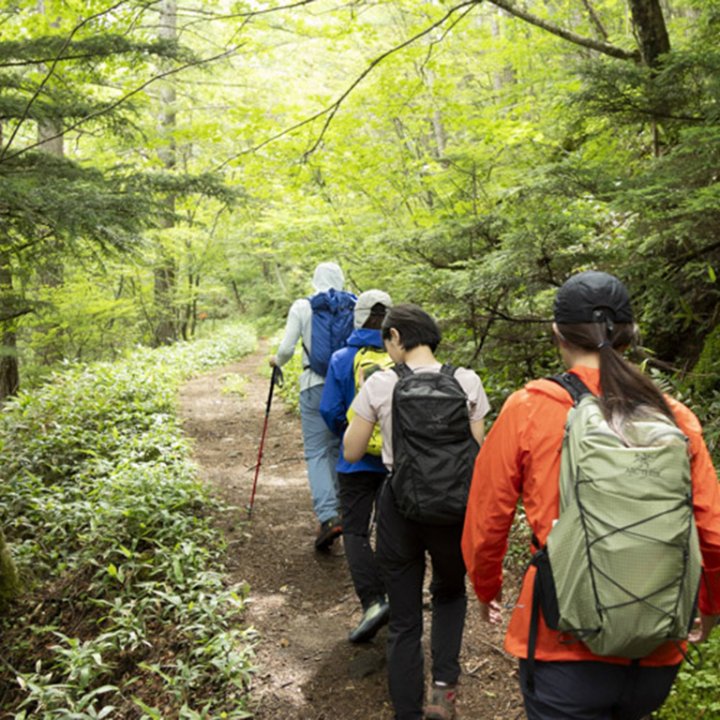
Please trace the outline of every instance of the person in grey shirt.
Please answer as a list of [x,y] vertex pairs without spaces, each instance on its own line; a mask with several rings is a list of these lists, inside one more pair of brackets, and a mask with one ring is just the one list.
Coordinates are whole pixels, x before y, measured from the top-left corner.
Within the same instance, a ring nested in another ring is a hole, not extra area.
[[[276,354],[269,359],[271,366],[281,366],[288,362],[293,355],[298,341],[302,341],[303,370],[300,376],[300,406],[305,458],[314,511],[320,524],[315,541],[315,549],[327,550],[342,532],[338,498],[338,484],[336,470],[339,451],[339,438],[329,430],[319,411],[325,377],[313,371],[309,366],[309,356],[312,346],[312,309],[308,297],[298,298],[292,305],[288,313],[284,334]],[[332,289],[340,292],[344,286],[344,273],[336,263],[324,262],[315,268],[312,284],[316,294]]]
[[[456,717],[455,706],[461,669],[459,658],[466,615],[465,567],[460,544],[463,528],[462,516],[451,524],[438,524],[407,518],[401,511],[392,482],[387,481],[377,502],[376,558],[382,572],[390,607],[387,652],[388,682],[396,720],[451,720]],[[357,462],[364,455],[375,424],[379,422],[382,438],[382,459],[391,474],[396,467],[398,428],[393,429],[393,405],[396,399],[395,391],[400,375],[392,369],[373,373],[361,387],[351,406],[355,413],[344,436],[344,457],[349,462]],[[434,354],[442,337],[435,319],[416,305],[400,304],[388,309],[381,330],[386,350],[396,366],[405,365],[413,374],[440,373],[442,366]],[[467,433],[480,445],[484,436],[484,418],[490,407],[480,377],[470,369],[458,368],[453,375],[465,395],[468,413]],[[432,622],[430,635],[432,680],[427,700],[424,704],[423,593],[427,554],[431,559]]]

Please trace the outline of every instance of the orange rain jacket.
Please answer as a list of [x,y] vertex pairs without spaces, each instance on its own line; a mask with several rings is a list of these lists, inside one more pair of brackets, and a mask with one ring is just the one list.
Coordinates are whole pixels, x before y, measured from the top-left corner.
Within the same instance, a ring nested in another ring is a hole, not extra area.
[[[520,496],[533,535],[544,545],[553,522],[559,513],[559,478],[561,446],[567,414],[572,405],[569,393],[555,382],[544,379],[531,382],[508,398],[486,439],[476,460],[466,516],[462,545],[467,570],[478,598],[486,604],[498,597],[502,586],[502,562],[508,546],[508,535]],[[703,576],[699,598],[699,609],[706,614],[720,614],[720,486],[705,443],[699,421],[688,408],[671,398],[666,398],[680,427],[689,439],[695,514],[703,560]],[[629,663],[628,659],[595,656],[580,642],[547,628],[541,612],[535,657],[540,660],[600,660],[608,662]],[[506,634],[505,649],[515,657],[526,658],[535,567],[526,573]],[[662,645],[641,662],[647,665],[671,665],[682,661],[682,653],[673,641]],[[599,393],[599,370],[582,366],[571,368],[595,394]]]

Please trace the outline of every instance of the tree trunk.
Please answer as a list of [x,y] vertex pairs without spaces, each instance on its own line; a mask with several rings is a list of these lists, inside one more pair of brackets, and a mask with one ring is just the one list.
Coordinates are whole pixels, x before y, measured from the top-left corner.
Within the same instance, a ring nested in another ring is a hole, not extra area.
[[[64,148],[63,125],[61,121],[57,120],[46,120],[38,120],[38,145],[37,149],[60,158],[64,157]],[[57,275],[53,272],[50,273],[48,284],[54,285],[62,284],[62,266],[59,267],[60,273],[59,281]],[[44,0],[37,0],[37,14],[46,16],[47,12]],[[51,23],[51,27],[58,27],[59,23],[59,19]],[[46,73],[48,69],[44,64],[39,67]],[[56,264],[51,260],[45,264],[49,266]]]
[[[662,56],[671,50],[670,41],[661,5],[659,0],[628,0],[643,63],[652,69],[657,69],[660,65]],[[655,157],[659,157],[663,151],[663,145],[660,126],[663,117],[669,115],[669,107],[661,106],[656,109],[660,119],[654,119],[652,124],[654,152]]]
[[659,65],[659,58],[670,51],[670,41],[662,9],[659,0],[628,0],[633,22],[637,37],[643,62],[649,67],[654,68]]
[[[493,71],[493,87],[496,91],[500,91],[505,87],[515,82],[515,73],[511,64],[506,63],[502,69]],[[496,8],[490,19],[490,24],[491,34],[493,38],[499,38],[501,35],[501,29],[499,21],[505,14],[502,9]]]
[[[154,301],[157,320],[155,328],[155,341],[157,345],[173,343],[178,338],[178,323],[176,307],[177,264],[171,252],[159,243],[158,248],[158,257],[154,271]],[[160,86],[160,115],[159,119],[161,143],[158,154],[167,170],[173,170],[176,165],[176,148],[174,134],[176,123],[176,91],[172,82],[168,81]],[[177,40],[177,9],[175,0],[163,0],[161,8],[160,26],[159,35],[162,40]],[[165,217],[160,226],[169,229],[174,227],[175,195],[168,195],[165,200]]]
[[[64,141],[62,121],[42,119],[37,124],[38,150],[59,158],[64,157]],[[36,336],[40,341],[38,348],[38,356],[43,364],[52,365],[61,361],[64,355],[63,344],[63,330],[58,334],[52,333],[50,325],[44,325],[37,329]],[[37,260],[37,277],[42,286],[57,288],[64,284],[64,267],[61,259],[50,254]],[[37,0],[37,14],[42,15],[48,15],[44,0]],[[59,26],[59,20],[50,23],[53,28]],[[47,67],[42,64],[42,71],[48,71]]]
[[[154,331],[154,340],[156,345],[169,344],[177,340],[178,327],[175,298],[177,282],[177,272],[175,260],[169,252],[162,245],[158,243],[158,255],[154,271],[154,304],[156,321]],[[164,227],[172,227],[172,223],[164,223]],[[171,204],[174,208],[174,197]]]
[[[17,351],[17,342],[15,330],[16,326],[16,320],[8,318],[0,321],[0,405],[7,398],[17,393],[19,386],[19,371]],[[0,251],[0,307],[7,307],[6,298],[13,298],[13,279],[9,253],[5,251]],[[0,123],[0,147],[3,143],[3,127]],[[4,238],[9,244],[9,240]]]
[[9,397],[15,395],[19,389],[19,369],[17,353],[17,336],[15,330],[6,327],[1,330],[0,341],[2,344],[0,348],[0,404]]
[[18,573],[7,546],[4,534],[0,527],[0,607],[2,607],[19,593],[20,585]]
[[[17,320],[13,318],[8,318],[0,322],[0,403],[8,397],[16,394],[19,388],[19,373],[16,330]],[[13,298],[14,293],[12,272],[9,255],[4,252],[0,254],[0,298]],[[9,303],[3,303],[4,307]]]

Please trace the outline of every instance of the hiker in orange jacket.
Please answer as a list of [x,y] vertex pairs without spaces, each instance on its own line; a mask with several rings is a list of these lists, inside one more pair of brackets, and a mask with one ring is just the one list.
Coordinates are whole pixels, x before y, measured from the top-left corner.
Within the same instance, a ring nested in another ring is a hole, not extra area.
[[[478,455],[469,498],[462,544],[467,571],[480,602],[481,618],[492,623],[502,623],[500,600],[502,585],[502,564],[517,503],[520,497],[536,544],[530,551],[543,547],[559,511],[559,479],[562,442],[566,419],[573,402],[565,388],[545,378],[531,382],[508,398]],[[553,334],[566,368],[579,377],[593,394],[602,394],[626,411],[645,403],[671,415],[689,441],[693,509],[702,553],[703,570],[698,602],[700,616],[689,638],[693,642],[704,641],[720,617],[720,488],[696,415],[679,402],[661,394],[650,381],[622,357],[622,352],[635,340],[636,330],[626,289],[618,279],[605,273],[591,271],[573,276],[560,288],[555,302]],[[520,659],[520,680],[528,719],[581,718],[585,720],[638,720],[659,707],[667,696],[683,656],[682,645],[669,640],[640,661],[595,655],[581,642],[548,628],[540,613],[532,683],[528,683],[528,646],[535,567],[527,571],[509,623],[504,644],[507,651]]]

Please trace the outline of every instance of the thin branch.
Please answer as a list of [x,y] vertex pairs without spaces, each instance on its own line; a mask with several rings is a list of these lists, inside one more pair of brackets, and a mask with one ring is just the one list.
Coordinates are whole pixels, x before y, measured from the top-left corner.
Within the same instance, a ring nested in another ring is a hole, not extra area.
[[[109,53],[85,53],[62,55],[58,55],[51,58],[35,58],[22,60],[2,62],[2,69],[8,68],[34,66],[38,65],[45,66],[50,62],[55,63],[72,61],[87,60],[98,58],[102,59],[108,57]],[[127,52],[124,50],[120,50],[117,54]],[[68,47],[65,43],[64,48]],[[116,54],[113,51],[112,55]]]
[[422,74],[425,68],[431,59],[435,45],[439,44],[444,41],[446,37],[450,34],[455,27],[459,23],[474,9],[472,5],[469,5],[462,14],[446,27],[439,38],[430,42],[428,48],[425,59],[421,65],[419,71]]
[[582,0],[583,4],[588,12],[592,22],[603,39],[605,41],[607,41],[609,36],[603,25],[601,20],[599,16],[593,7],[589,0]]
[[451,9],[439,20],[397,46],[383,53],[373,60],[328,109],[328,115],[318,136],[312,146],[304,154],[305,159],[317,150],[330,124],[344,101],[351,93],[372,71],[376,67],[391,55],[409,46],[435,29],[441,26],[460,9],[479,4],[478,0],[469,0]]
[[[317,0],[301,0],[297,2],[271,8],[226,14],[217,13],[199,8],[194,8],[186,10],[182,8],[178,13],[178,19],[183,19],[182,30],[184,31],[194,25],[201,23],[232,20],[238,18],[242,18],[244,23],[249,23],[255,16],[261,16],[284,10],[291,10],[317,2]],[[187,21],[183,20],[187,17]]]
[[29,100],[22,114],[14,128],[7,142],[0,152],[0,163],[5,159],[6,155],[22,125],[27,118],[32,106],[54,73],[55,69],[60,61],[60,58],[69,45],[73,37],[81,28],[95,19],[112,12],[124,4],[129,0],[121,0],[114,5],[84,19],[74,27],[67,37],[60,50],[53,61],[45,76],[36,89],[32,96]]
[[[238,158],[257,151],[269,144],[323,117],[327,116],[318,136],[313,144],[303,155],[305,159],[316,151],[341,105],[362,81],[381,63],[393,54],[407,47],[442,25],[459,10],[467,8],[460,20],[475,6],[479,5],[485,0],[468,0],[452,8],[439,20],[407,40],[376,57],[334,102],[316,113],[293,125],[278,132],[260,143],[230,157],[220,164],[217,169],[221,169]],[[487,0],[493,4],[505,10],[509,13],[575,44],[618,58],[628,60],[640,60],[639,51],[627,51],[605,42],[594,40],[555,26],[517,7],[507,0]],[[280,9],[307,4],[314,0],[305,0],[294,5],[284,6]]]
[[335,101],[325,108],[297,123],[276,133],[260,143],[238,153],[228,158],[216,168],[221,169],[231,162],[245,155],[256,152],[267,145],[284,136],[290,134],[324,116],[328,115],[319,135],[312,147],[303,154],[304,160],[317,149],[333,118],[339,109],[341,104],[362,81],[383,61],[396,52],[403,49],[442,25],[454,14],[460,9],[479,4],[479,0],[468,0],[449,10],[441,19],[409,39],[383,53],[372,61],[365,69]]
[[114,102],[101,109],[91,113],[76,122],[64,127],[61,131],[42,140],[26,146],[19,150],[6,156],[0,154],[0,162],[4,159],[11,159],[65,134],[85,124],[89,121],[107,114],[129,99],[157,81],[181,72],[191,67],[197,67],[229,56],[236,52],[237,48],[233,48],[222,53],[196,61],[186,63],[180,66],[158,74],[143,83],[125,94]]
[[0,316],[0,323],[5,323],[23,316],[34,312],[33,308],[25,308],[12,312],[4,314]]
[[188,17],[198,16],[204,20],[208,19],[213,20],[227,20],[237,18],[250,18],[285,10],[289,10],[308,5],[318,1],[316,0],[299,0],[298,2],[277,6],[276,7],[229,14],[218,14],[211,11],[206,11],[199,8],[195,8],[190,11],[181,11],[180,15]]
[[575,33],[552,24],[516,6],[514,2],[507,0],[487,0],[492,4],[504,10],[510,14],[572,43],[601,53],[609,56],[625,60],[639,61],[641,57],[639,51],[628,51],[606,42],[584,37]]
[[705,246],[691,252],[686,253],[670,261],[674,267],[679,267],[684,264],[697,259],[713,252],[720,248],[720,241]]
[[525,318],[513,317],[501,311],[497,308],[487,307],[483,308],[490,314],[487,318],[498,318],[512,323],[523,324],[546,324],[552,321],[547,318],[529,317]]

